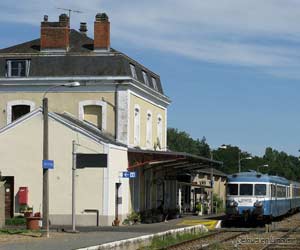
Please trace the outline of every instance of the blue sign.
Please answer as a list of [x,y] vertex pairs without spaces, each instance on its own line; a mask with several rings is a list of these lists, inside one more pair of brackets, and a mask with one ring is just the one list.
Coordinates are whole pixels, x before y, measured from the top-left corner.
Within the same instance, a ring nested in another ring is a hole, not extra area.
[[122,177],[125,178],[136,178],[136,172],[135,172],[126,171],[122,172]]
[[54,161],[52,160],[43,160],[42,165],[44,170],[45,169],[54,169]]

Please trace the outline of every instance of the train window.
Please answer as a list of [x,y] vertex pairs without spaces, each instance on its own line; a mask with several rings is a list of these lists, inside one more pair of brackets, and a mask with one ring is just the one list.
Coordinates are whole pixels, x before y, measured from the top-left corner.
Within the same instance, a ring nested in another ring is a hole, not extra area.
[[253,184],[240,184],[240,193],[241,197],[243,195],[253,195]]
[[238,195],[238,184],[228,184],[227,189],[228,196],[229,195]]
[[277,186],[277,197],[286,197],[286,188],[283,186]]
[[266,184],[255,184],[255,195],[266,195]]

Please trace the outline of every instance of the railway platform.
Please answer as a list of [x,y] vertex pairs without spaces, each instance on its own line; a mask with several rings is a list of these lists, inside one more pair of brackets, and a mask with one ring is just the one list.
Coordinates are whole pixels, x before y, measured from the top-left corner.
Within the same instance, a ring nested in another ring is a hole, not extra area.
[[65,250],[70,250],[84,248],[88,249],[88,247],[102,244],[117,241],[158,233],[174,229],[178,229],[186,227],[196,226],[202,224],[207,225],[210,229],[217,224],[214,222],[223,217],[221,215],[211,215],[206,216],[184,216],[181,218],[159,223],[147,224],[141,224],[130,226],[126,226],[112,227],[108,226],[102,227],[79,227],[75,228],[81,233],[75,234],[65,233],[71,228],[59,226],[59,227],[52,226],[50,236],[50,238],[28,238],[21,240],[1,243],[0,239],[0,249],[3,250],[58,250],[56,249]]

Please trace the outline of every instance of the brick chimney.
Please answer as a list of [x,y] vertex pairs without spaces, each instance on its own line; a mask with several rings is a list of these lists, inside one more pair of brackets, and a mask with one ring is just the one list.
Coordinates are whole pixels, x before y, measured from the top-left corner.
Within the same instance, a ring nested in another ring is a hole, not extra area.
[[57,22],[48,22],[48,16],[44,16],[44,20],[41,24],[41,43],[40,41],[41,50],[63,50],[67,51],[69,48],[69,30],[70,32],[69,18],[67,14],[61,14],[59,17],[59,21]]
[[109,19],[106,13],[98,13],[96,16],[94,24],[94,51],[109,51],[110,49],[110,24]]

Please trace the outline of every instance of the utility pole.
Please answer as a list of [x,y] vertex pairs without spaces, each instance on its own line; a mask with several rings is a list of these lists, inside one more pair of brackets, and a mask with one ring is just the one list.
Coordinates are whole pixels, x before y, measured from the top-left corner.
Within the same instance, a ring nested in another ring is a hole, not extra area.
[[[43,209],[42,218],[43,216],[42,223],[42,227],[47,238],[49,237],[49,170],[44,168],[43,169],[43,202],[42,200],[43,205]],[[48,98],[44,97],[43,100],[43,160],[49,160],[49,143],[48,138],[49,140],[48,119]]]
[[238,153],[238,170],[240,174],[241,171],[241,161],[240,150]]
[[[210,214],[213,214],[213,183],[214,185],[213,177],[214,179],[213,174],[213,167],[211,167],[211,171],[210,175],[211,185],[210,200],[211,204],[210,209]],[[214,152],[210,151],[211,156],[211,160],[213,160],[213,153]]]

